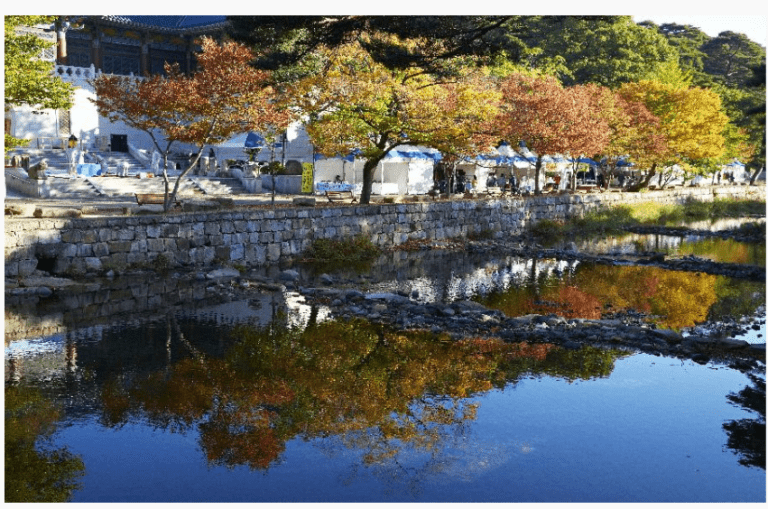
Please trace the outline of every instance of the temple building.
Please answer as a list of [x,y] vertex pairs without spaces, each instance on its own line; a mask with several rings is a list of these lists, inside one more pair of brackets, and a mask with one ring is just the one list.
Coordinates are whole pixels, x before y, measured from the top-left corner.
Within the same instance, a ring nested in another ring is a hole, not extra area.
[[119,122],[114,124],[99,115],[95,106],[89,99],[94,97],[94,91],[89,81],[101,73],[140,76],[164,72],[164,62],[177,63],[184,72],[193,71],[195,66],[194,55],[199,49],[195,39],[204,35],[220,39],[224,34],[227,23],[226,16],[60,16],[54,25],[22,28],[27,32],[56,43],[55,48],[40,57],[54,62],[54,72],[65,81],[74,84],[73,106],[67,110],[40,109],[32,105],[25,105],[5,111],[5,129],[11,136],[30,140],[29,148],[63,148],[71,136],[76,137],[81,146],[94,150],[129,151],[129,143],[140,149],[151,150],[152,142],[147,134],[133,129]]
[[[89,81],[100,74],[144,76],[164,72],[165,63],[178,63],[182,72],[192,72],[195,68],[195,53],[201,50],[196,40],[203,35],[219,40],[224,37],[228,23],[226,16],[80,16],[60,17],[53,26],[26,27],[22,29],[57,44],[42,57],[55,63],[54,72],[64,80],[75,85],[74,104],[69,110],[39,109],[32,105],[24,105],[5,112],[5,130],[15,137],[30,140],[29,147],[40,149],[64,148],[72,135],[83,149],[94,151],[128,152],[134,155],[138,152],[151,153],[154,146],[148,134],[130,127],[121,122],[112,123],[100,116],[91,100],[95,93]],[[312,162],[312,148],[302,127],[296,124],[289,129],[276,155],[265,151],[260,158],[274,157],[285,162],[292,160],[303,162]],[[184,153],[196,147],[175,144],[174,149]],[[238,157],[245,158],[245,154],[239,151]]]
[[136,75],[164,74],[164,63],[178,63],[182,71],[189,72],[194,69],[194,53],[198,50],[194,40],[203,35],[221,38],[227,25],[226,16],[91,16],[80,18],[73,18],[71,22],[61,22],[57,28],[57,64],[85,68],[93,66],[105,74]]

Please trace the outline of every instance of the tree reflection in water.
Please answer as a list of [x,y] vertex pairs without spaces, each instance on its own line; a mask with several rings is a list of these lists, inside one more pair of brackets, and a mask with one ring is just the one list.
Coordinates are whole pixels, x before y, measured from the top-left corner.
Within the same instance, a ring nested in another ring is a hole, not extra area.
[[719,305],[727,300],[731,315],[737,312],[747,315],[753,313],[759,303],[764,302],[765,284],[740,280],[736,285],[729,278],[707,274],[668,270],[656,267],[626,266],[615,266],[592,264],[580,264],[573,273],[564,275],[553,275],[531,287],[515,287],[502,291],[491,293],[479,300],[486,306],[501,310],[508,316],[520,316],[531,313],[546,314],[553,313],[568,318],[600,319],[607,313],[631,310],[652,315],[658,325],[678,330],[684,327],[690,327],[708,320],[715,320],[728,313]]
[[739,463],[746,466],[758,467],[766,470],[766,425],[765,421],[766,401],[766,384],[765,379],[753,374],[748,374],[753,385],[747,386],[737,394],[731,393],[726,397],[730,402],[747,410],[757,414],[757,419],[748,419],[732,420],[722,425],[728,434],[727,446],[739,456]]
[[196,353],[170,366],[138,378],[118,378],[103,386],[104,422],[118,426],[132,415],[141,415],[160,427],[179,429],[199,428],[201,444],[210,464],[227,466],[246,465],[253,469],[268,469],[284,452],[286,442],[296,437],[313,440],[334,437],[346,447],[362,448],[364,465],[396,465],[400,456],[414,450],[434,459],[452,438],[463,434],[466,423],[475,419],[477,404],[464,399],[515,382],[525,376],[549,374],[572,380],[608,376],[621,352],[599,349],[564,350],[550,344],[506,343],[497,340],[473,339],[457,341],[423,332],[398,333],[358,320],[343,322],[323,322],[301,330],[272,326],[265,328],[241,327],[234,331],[238,340],[221,359]]
[[5,386],[5,502],[65,502],[71,499],[72,493],[81,486],[79,480],[83,475],[85,467],[80,457],[74,456],[65,448],[53,449],[48,446],[48,441],[55,430],[61,415],[60,410],[50,401],[44,398],[38,389],[14,386]]

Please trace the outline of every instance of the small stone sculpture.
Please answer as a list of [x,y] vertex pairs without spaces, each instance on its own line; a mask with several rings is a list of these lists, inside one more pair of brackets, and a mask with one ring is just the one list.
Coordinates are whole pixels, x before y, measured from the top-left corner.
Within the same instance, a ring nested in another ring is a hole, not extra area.
[[43,180],[47,178],[45,171],[48,167],[46,158],[42,160],[35,164],[30,166],[28,170],[28,174],[30,179],[39,180]]

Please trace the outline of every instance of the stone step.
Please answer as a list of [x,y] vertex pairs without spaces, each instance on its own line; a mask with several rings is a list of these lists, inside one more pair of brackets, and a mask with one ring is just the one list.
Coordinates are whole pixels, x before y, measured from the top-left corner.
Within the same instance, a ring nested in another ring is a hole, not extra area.
[[[130,196],[145,193],[149,194],[156,193],[164,193],[165,187],[163,179],[159,177],[141,179],[134,177],[94,177],[93,181],[104,193],[110,196]],[[178,194],[183,195],[195,195],[202,194],[192,183],[186,180],[181,181]],[[170,182],[172,190],[176,180],[172,178]]]
[[[31,164],[35,164],[42,159],[46,159],[49,169],[56,171],[66,171],[69,167],[69,160],[66,151],[61,149],[48,149],[16,148],[8,152],[9,157],[17,154],[22,155],[29,155]],[[114,152],[98,152],[94,151],[88,153],[88,156],[84,158],[87,162],[95,162],[97,157],[103,158],[107,163],[109,172],[116,172],[121,165],[127,164],[129,173],[145,172],[149,170],[140,162],[128,153]]]
[[196,178],[192,179],[205,195],[223,196],[237,194],[242,194],[247,192],[244,186],[238,179],[230,178]]

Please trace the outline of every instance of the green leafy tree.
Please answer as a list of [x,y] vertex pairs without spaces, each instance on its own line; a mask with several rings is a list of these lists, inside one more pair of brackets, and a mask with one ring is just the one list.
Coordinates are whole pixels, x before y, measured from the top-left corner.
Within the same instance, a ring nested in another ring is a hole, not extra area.
[[[384,16],[331,15],[327,16],[237,16],[229,17],[231,37],[252,47],[261,55],[254,65],[273,70],[294,68],[322,48],[333,49],[356,41],[361,43],[374,61],[390,69],[404,70],[410,67],[417,67],[437,75],[446,70],[444,64],[456,58],[468,57],[475,59],[503,55],[517,62],[527,49],[520,37],[527,32],[530,17],[522,16]],[[407,47],[398,42],[403,39],[419,39],[420,45]],[[372,37],[381,33],[386,37]]]
[[746,115],[750,120],[746,122],[749,125],[750,139],[754,140],[758,140],[757,147],[753,161],[753,165],[758,169],[753,174],[750,181],[753,185],[760,171],[764,171],[766,162],[766,104],[765,100],[766,72],[765,58],[763,61],[752,69],[753,75],[751,79],[747,81],[746,87],[759,93],[761,98],[757,100],[755,105],[746,111]]
[[[45,109],[65,109],[71,107],[73,87],[53,74],[54,63],[41,58],[44,51],[56,44],[45,40],[23,29],[41,24],[51,24],[56,18],[52,16],[4,16],[5,37],[4,42],[5,108],[6,114],[11,108],[25,105]],[[14,146],[25,145],[27,141],[12,137],[6,131],[5,136],[5,151]]]
[[595,83],[614,88],[623,83],[646,79],[657,70],[658,66],[671,61],[677,62],[677,52],[658,31],[635,24],[630,16],[545,16],[529,19],[529,30],[523,40],[530,48],[540,48],[542,56],[550,58],[562,57],[566,70],[557,74],[564,85]]
[[737,157],[743,162],[753,167],[753,177],[765,166],[765,67],[763,63],[753,68],[753,76],[763,81],[746,80],[745,84],[731,87],[715,82],[712,88],[722,97],[724,110],[728,116],[733,130],[744,136],[745,140],[738,141],[752,147],[751,154],[739,153],[727,154],[728,158]]
[[[748,144],[754,147],[751,165],[754,169],[753,178],[764,167],[765,163],[765,49],[742,34],[730,32],[724,32],[713,38],[708,36],[696,28],[688,25],[665,24],[658,27],[651,22],[643,22],[642,25],[655,28],[667,38],[671,45],[678,50],[680,68],[689,77],[689,85],[712,89],[721,97],[724,110],[734,127],[747,134]],[[658,74],[653,78],[668,83]],[[754,77],[758,78],[758,83],[754,83]]]
[[698,86],[710,86],[713,77],[704,72],[704,61],[707,56],[701,47],[712,38],[696,27],[689,25],[682,25],[674,23],[663,24],[658,26],[651,22],[645,21],[638,24],[645,27],[653,28],[666,37],[670,45],[678,51],[678,62],[680,69],[691,75],[693,85]]
[[702,45],[701,50],[706,56],[704,60],[704,71],[711,75],[718,81],[728,86],[742,86],[753,77],[752,68],[765,61],[765,48],[752,41],[744,34],[726,31],[711,39]]

